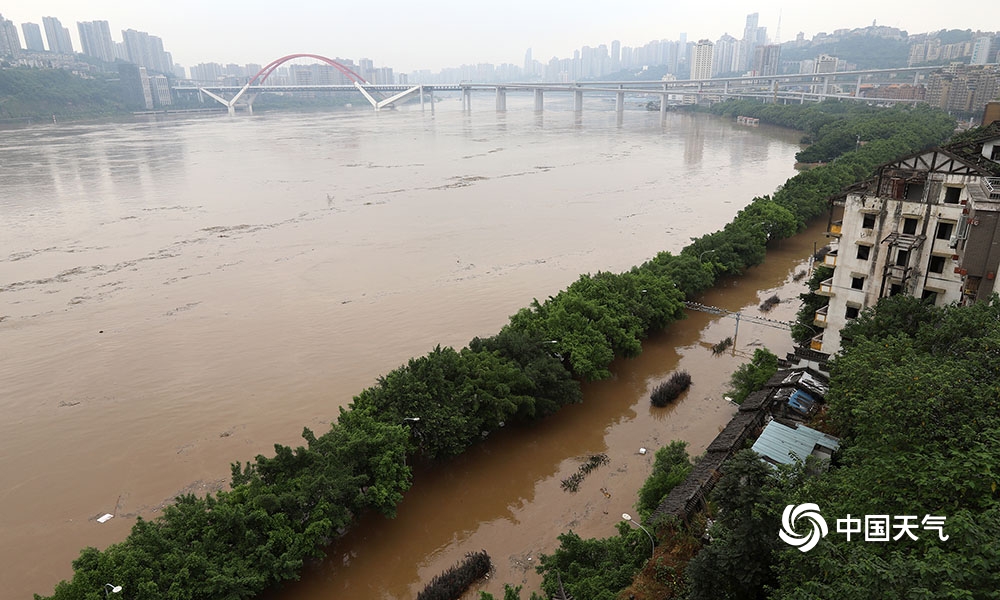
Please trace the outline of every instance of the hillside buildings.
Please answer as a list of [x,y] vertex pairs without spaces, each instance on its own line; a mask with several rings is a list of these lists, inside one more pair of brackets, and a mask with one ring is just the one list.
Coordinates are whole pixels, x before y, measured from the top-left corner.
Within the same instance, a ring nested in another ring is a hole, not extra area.
[[986,299],[994,292],[997,273],[1000,268],[1000,121],[995,121],[972,139],[921,152],[880,167],[873,178],[852,188],[840,202],[844,218],[831,224],[830,233],[837,241],[823,263],[834,269],[832,277],[822,282],[817,293],[829,297],[829,303],[816,312],[814,324],[821,331],[812,339],[811,348],[831,355],[841,348],[841,328],[863,309],[874,305],[883,297],[904,293],[935,304],[968,303]]
[[988,101],[995,99],[1000,92],[1000,67],[992,65],[969,66],[962,63],[954,63],[938,72],[930,74],[927,81],[926,101],[931,105],[952,112],[967,114],[979,114]]

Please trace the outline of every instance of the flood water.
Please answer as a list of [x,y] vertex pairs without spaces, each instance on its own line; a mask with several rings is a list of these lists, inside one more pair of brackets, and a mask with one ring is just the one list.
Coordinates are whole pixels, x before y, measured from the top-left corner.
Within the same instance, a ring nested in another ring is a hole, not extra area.
[[[494,333],[523,305],[558,292],[583,272],[620,271],[722,226],[754,195],[770,193],[791,174],[798,134],[770,128],[749,129],[704,115],[670,114],[662,127],[657,113],[627,111],[622,126],[600,100],[586,105],[582,125],[557,103],[540,118],[530,112],[531,99],[509,96],[506,115],[482,108],[463,115],[458,99],[442,99],[433,114],[414,108],[377,114],[357,111],[59,125],[0,132],[0,536],[0,588],[13,599],[51,591],[84,546],[102,547],[125,538],[137,516],[152,518],[179,493],[217,490],[228,481],[230,463],[273,451],[273,443],[297,444],[303,425],[321,432],[353,395],[414,355]],[[736,356],[713,357],[707,346],[733,333],[734,320],[696,313],[646,343],[640,358],[616,363],[614,380],[585,385],[585,401],[535,425],[508,429],[441,468],[418,474],[394,521],[370,516],[331,549],[328,563],[278,598],[411,598],[430,578],[472,550],[487,549],[498,569],[484,589],[497,592],[505,581],[538,584],[531,565],[569,527],[584,535],[611,535],[653,462],[636,451],[683,438],[701,452],[734,411],[721,397],[729,374],[757,344],[787,350],[787,332],[741,322]],[[757,304],[775,288],[783,299],[798,295],[789,278],[818,235],[814,230],[781,246],[752,274],[709,293],[702,301],[734,309]],[[693,374],[694,387],[670,409],[650,409],[647,392],[679,365]],[[612,461],[591,474],[573,495],[558,486],[586,455],[606,452]],[[771,316],[790,320],[796,306],[783,302]]]

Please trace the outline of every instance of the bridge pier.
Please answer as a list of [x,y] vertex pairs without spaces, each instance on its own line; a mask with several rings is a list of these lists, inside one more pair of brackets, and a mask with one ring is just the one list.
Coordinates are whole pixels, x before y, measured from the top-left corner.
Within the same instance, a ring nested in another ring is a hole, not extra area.
[[463,96],[463,110],[467,112],[471,112],[471,88],[463,88],[462,92]]
[[497,112],[506,112],[506,99],[505,88],[498,86],[496,89],[496,108]]
[[624,91],[616,92],[616,111],[620,119],[622,117],[624,109]]
[[420,105],[422,113],[425,110],[423,86],[419,85]]
[[434,101],[433,88],[431,88],[429,92],[429,100],[431,108],[431,114],[434,115],[435,113],[435,105],[434,107],[435,102]]
[[543,90],[537,87],[534,91],[534,109],[537,114],[543,112]]
[[574,112],[581,115],[583,108],[583,91],[577,90],[574,93]]
[[660,111],[660,125],[663,126],[666,122],[667,112],[667,108],[668,96],[666,86],[664,86],[664,90],[661,96]]

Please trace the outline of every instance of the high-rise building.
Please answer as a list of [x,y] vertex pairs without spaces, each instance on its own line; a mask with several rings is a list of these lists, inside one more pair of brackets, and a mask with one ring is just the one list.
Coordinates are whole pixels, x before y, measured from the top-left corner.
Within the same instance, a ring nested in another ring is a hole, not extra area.
[[91,56],[108,63],[115,62],[115,48],[111,35],[108,21],[77,22],[82,54]]
[[223,75],[223,70],[221,65],[217,63],[202,63],[190,67],[190,71],[191,79],[197,82],[214,83],[218,81]]
[[50,52],[65,54],[73,54],[74,51],[68,29],[62,26],[58,18],[52,17],[43,17],[43,24],[48,45]]
[[728,34],[724,34],[715,44],[713,56],[713,64],[712,75],[714,76],[730,74],[739,70],[738,59],[739,61],[739,51],[741,42]]
[[712,75],[714,43],[707,39],[701,39],[694,47],[693,55],[691,65],[691,79],[709,79]]
[[16,25],[10,20],[5,19],[0,14],[0,56],[17,56],[22,49]]
[[766,28],[758,27],[759,13],[747,14],[745,28],[742,43],[739,67],[739,71],[745,71],[751,69],[754,62],[756,47],[766,43]]
[[374,64],[372,60],[367,58],[360,58],[358,65],[359,65],[358,74],[367,82],[374,83]]
[[755,75],[766,76],[778,75],[780,52],[780,45],[773,44],[771,45],[760,45],[755,48],[752,70]]
[[841,348],[841,328],[865,308],[874,306],[880,298],[903,293],[940,306],[953,302],[964,304],[985,300],[994,292],[1000,256],[996,249],[1000,240],[1000,120],[987,127],[974,138],[936,148],[883,165],[870,180],[855,188],[840,202],[844,216],[831,224],[830,234],[837,240],[823,264],[834,269],[831,277],[820,284],[817,294],[829,297],[829,303],[816,312],[814,324],[823,330],[812,341],[811,348],[832,354]]
[[45,49],[41,32],[39,25],[34,23],[22,23],[22,31],[24,35],[25,45],[28,50],[35,51],[44,51]]
[[173,69],[173,63],[169,53],[164,51],[162,41],[159,37],[150,35],[146,32],[129,29],[121,31],[128,61],[145,67],[149,70],[161,73],[171,73]]
[[989,63],[989,51],[991,47],[992,39],[984,36],[975,38],[970,65],[981,65]]

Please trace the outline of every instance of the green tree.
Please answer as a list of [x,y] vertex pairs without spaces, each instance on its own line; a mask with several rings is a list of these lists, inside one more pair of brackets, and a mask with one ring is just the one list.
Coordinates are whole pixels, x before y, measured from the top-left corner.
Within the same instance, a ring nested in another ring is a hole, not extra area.
[[766,597],[766,588],[778,581],[773,566],[781,543],[776,534],[780,528],[781,509],[786,505],[789,492],[798,482],[802,471],[773,469],[751,450],[742,450],[724,464],[722,477],[713,492],[712,497],[718,509],[718,518],[710,530],[712,542],[703,548],[688,565],[686,572],[689,584],[691,600],[749,600]]
[[687,452],[687,442],[676,440],[667,445],[660,448],[656,451],[652,473],[646,480],[640,489],[638,495],[637,509],[643,521],[648,521],[651,514],[670,491],[686,479],[692,468],[692,464]]
[[828,597],[847,598],[995,598],[1000,587],[1000,542],[995,534],[1000,528],[1000,407],[1000,303],[997,299],[967,307],[933,307],[898,296],[882,300],[872,313],[853,323],[851,341],[834,361],[828,404],[832,421],[843,435],[841,452],[829,474],[808,481],[796,494],[799,501],[822,499],[821,510],[832,518],[866,514],[913,515],[919,522],[926,514],[946,517],[943,542],[935,531],[917,530],[917,541],[908,538],[882,544],[847,541],[844,535],[830,535],[805,557],[795,550],[781,552],[781,578],[776,598]]
[[765,348],[756,348],[750,362],[740,365],[732,375],[730,381],[730,394],[735,404],[741,404],[752,393],[762,388],[767,381],[777,372],[778,362],[778,357]]

